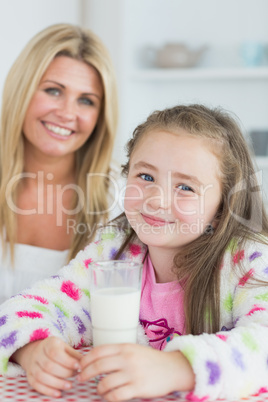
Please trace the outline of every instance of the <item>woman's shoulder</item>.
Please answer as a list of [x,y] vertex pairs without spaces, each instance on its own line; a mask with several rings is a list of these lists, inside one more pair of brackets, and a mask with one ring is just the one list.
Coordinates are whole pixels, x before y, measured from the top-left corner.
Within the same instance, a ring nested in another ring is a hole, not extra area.
[[114,161],[112,161],[109,167],[109,176],[110,182],[117,181],[119,180],[120,182],[124,183],[126,182],[126,178],[124,176],[123,178],[121,166],[118,162]]
[[110,164],[110,173],[113,174],[117,175],[121,175],[121,166],[118,162],[113,159]]
[[124,208],[123,209],[124,199],[124,194],[126,183],[126,178],[123,177],[121,173],[121,168],[119,164],[114,162],[110,165],[109,178],[109,189],[108,193],[109,213],[109,218],[110,220],[115,218],[123,212]]

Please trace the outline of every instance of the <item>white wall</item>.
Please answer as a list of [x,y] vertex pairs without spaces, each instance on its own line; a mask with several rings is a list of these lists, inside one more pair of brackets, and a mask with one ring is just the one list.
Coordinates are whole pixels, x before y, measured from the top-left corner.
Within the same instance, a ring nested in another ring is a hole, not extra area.
[[84,12],[84,16],[83,25],[92,30],[102,39],[109,51],[115,68],[117,79],[119,97],[120,117],[119,127],[116,144],[114,152],[115,157],[120,163],[123,158],[126,139],[123,133],[125,132],[125,126],[129,126],[129,120],[124,104],[126,96],[126,88],[125,86],[128,80],[129,64],[129,58],[125,51],[128,47],[128,38],[129,32],[126,26],[126,15],[125,8],[126,4],[125,0],[84,0],[83,4]]
[[12,64],[24,46],[33,35],[50,24],[65,22],[77,24],[81,22],[81,0],[8,0],[0,2],[0,52],[1,56],[0,69],[0,91],[1,95],[5,78]]
[[241,44],[246,41],[255,40],[268,43],[268,4],[267,0],[227,0],[223,2],[219,0],[109,0],[88,0],[85,12],[85,24],[100,35],[110,50],[117,69],[121,105],[120,106],[121,116],[119,133],[115,150],[116,159],[122,160],[123,147],[135,126],[147,116],[151,111],[179,103],[202,102],[212,106],[220,105],[234,112],[241,120],[246,130],[257,128],[268,128],[268,80],[206,80],[157,82],[133,79],[132,74],[134,69],[144,66],[142,58],[142,49],[147,46],[160,46],[169,41],[184,42],[193,47],[205,44],[209,46],[202,63],[203,67],[209,66],[216,67],[241,67],[241,62],[239,50]]
[[[169,41],[184,42],[191,46],[196,47],[205,43],[210,47],[202,61],[203,66],[227,67],[240,66],[239,47],[244,41],[253,40],[268,43],[268,0],[201,0],[31,0],[9,0],[0,2],[0,47],[1,51],[0,74],[0,94],[8,70],[22,48],[32,36],[43,28],[54,23],[65,22],[84,25],[90,28],[100,36],[110,51],[117,73],[120,101],[120,125],[114,155],[119,162],[124,161],[124,145],[134,129],[151,111],[178,103],[203,102],[211,106],[220,105],[234,112],[241,120],[246,130],[262,128],[268,128],[268,79],[252,80],[210,80],[150,81],[133,79],[133,70],[144,66],[144,60],[141,56],[143,48],[149,45],[158,47]],[[268,188],[268,173],[266,168],[265,179]]]
[[[246,40],[263,40],[268,38],[268,26],[267,22],[268,10],[268,4],[267,0],[227,0],[223,2],[219,0],[204,0],[200,1],[192,0],[126,0],[126,6],[128,18],[129,38],[131,43],[131,47],[136,50],[144,43],[159,45],[169,41],[181,41],[193,46],[197,46],[204,43],[210,46],[222,47],[229,46],[233,47]],[[222,64],[233,64],[233,60],[225,60],[221,56],[219,61],[214,60],[214,63],[220,62]],[[211,58],[208,63],[211,64]]]
[[123,157],[123,147],[135,126],[153,110],[182,102],[200,101],[212,105],[221,105],[236,112],[247,129],[268,127],[268,80],[250,81],[217,81],[171,82],[138,81],[132,79],[132,69],[143,66],[142,49],[147,46],[160,46],[169,41],[181,41],[195,47],[205,43],[210,47],[203,60],[203,65],[224,66],[238,65],[239,61],[238,45],[245,41],[251,39],[268,42],[268,0],[228,0],[224,2],[212,0],[203,0],[199,2],[194,0],[20,0],[0,1],[0,46],[1,52],[0,75],[0,93],[2,93],[4,79],[12,63],[22,48],[34,34],[50,24],[62,22],[80,23],[89,27],[101,37],[110,51],[116,69],[120,99],[120,127],[114,155],[121,161]]

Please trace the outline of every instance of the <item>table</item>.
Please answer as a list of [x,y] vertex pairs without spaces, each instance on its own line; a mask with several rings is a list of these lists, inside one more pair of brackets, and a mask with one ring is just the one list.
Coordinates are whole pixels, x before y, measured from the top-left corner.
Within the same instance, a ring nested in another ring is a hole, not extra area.
[[[51,402],[83,402],[89,401],[96,402],[104,402],[104,399],[97,394],[96,387],[96,383],[94,379],[86,383],[78,383],[75,379],[73,382],[73,388],[70,390],[64,391],[61,398],[55,398],[44,396],[33,390],[27,381],[26,377],[22,377],[8,378],[0,377],[0,402]],[[135,399],[136,402],[148,401],[155,402],[170,402],[168,401],[186,402],[186,400],[178,395],[171,394],[165,397],[150,399]],[[243,402],[261,402],[268,401],[268,394],[261,394],[263,395],[247,398],[243,398]],[[218,400],[222,402],[224,400]],[[232,402],[238,402],[236,400]]]
[[[54,398],[41,395],[29,385],[26,377],[0,377],[0,402],[51,402],[84,402],[88,401],[97,402],[104,402],[104,399],[97,394],[97,385],[95,379],[93,379],[85,383],[79,383],[76,379],[72,379],[73,383],[73,388],[69,390],[63,391],[61,398]],[[171,401],[184,402],[188,402],[179,394],[171,394],[164,397],[149,399],[136,399],[131,401],[141,402],[143,401],[150,402],[167,402]],[[268,401],[268,393],[258,396],[254,396],[247,398],[243,398],[242,401],[253,402],[261,402]],[[87,353],[91,348],[83,348],[81,353]],[[238,402],[238,400],[228,401],[229,402]],[[217,400],[222,402],[224,400]]]
[[[97,394],[95,380],[92,380],[86,383],[78,383],[77,381],[73,380],[73,388],[70,390],[64,391],[61,398],[54,398],[41,395],[30,387],[27,381],[26,377],[6,378],[0,377],[0,401],[3,402],[32,402],[56,402],[60,401],[69,402],[87,402],[85,401],[99,402],[105,400]],[[178,400],[178,396],[171,395],[164,398],[156,398],[152,400],[155,402],[165,402]]]

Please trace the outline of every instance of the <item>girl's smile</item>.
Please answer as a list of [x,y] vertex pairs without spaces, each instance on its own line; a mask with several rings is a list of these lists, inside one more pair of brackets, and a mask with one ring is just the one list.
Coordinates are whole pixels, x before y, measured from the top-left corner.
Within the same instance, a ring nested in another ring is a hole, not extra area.
[[160,217],[146,215],[142,213],[141,214],[141,215],[145,222],[149,224],[149,225],[156,226],[162,226],[171,224],[175,223],[174,221],[170,221],[159,218]]
[[208,141],[191,135],[180,128],[177,134],[161,131],[145,133],[137,145],[131,156],[129,172],[125,196],[125,212],[130,223],[140,239],[150,247],[157,246],[176,250],[180,247],[192,241],[203,233],[208,225],[214,223],[214,218],[221,200],[221,186],[219,178],[220,172],[218,159],[212,152]]

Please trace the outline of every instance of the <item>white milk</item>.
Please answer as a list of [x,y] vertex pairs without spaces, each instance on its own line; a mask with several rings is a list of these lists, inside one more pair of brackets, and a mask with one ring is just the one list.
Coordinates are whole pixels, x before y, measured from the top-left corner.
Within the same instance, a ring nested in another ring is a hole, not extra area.
[[115,288],[111,288],[101,289],[91,293],[91,307],[93,331],[93,342],[94,346],[110,343],[136,343],[137,339],[137,329],[139,317],[140,295],[140,291],[135,288],[127,287],[117,287]]

